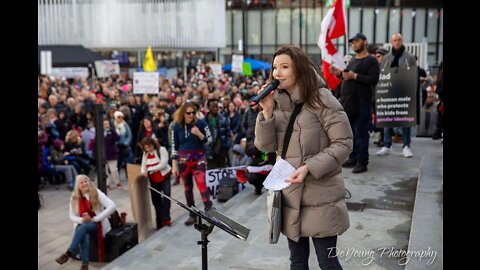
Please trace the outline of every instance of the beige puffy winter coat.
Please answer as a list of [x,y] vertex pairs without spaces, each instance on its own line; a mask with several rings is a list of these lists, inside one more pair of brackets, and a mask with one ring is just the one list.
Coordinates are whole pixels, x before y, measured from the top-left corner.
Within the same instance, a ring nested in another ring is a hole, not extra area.
[[[306,163],[309,171],[302,184],[293,184],[282,190],[282,233],[292,240],[298,241],[300,237],[327,237],[341,234],[349,228],[349,219],[345,199],[345,189],[341,166],[351,153],[353,145],[353,135],[348,119],[341,105],[327,88],[319,88],[321,100],[325,106],[314,110],[310,108],[305,104],[296,119],[285,160],[296,168]],[[286,90],[276,91],[274,95],[275,107],[272,119],[265,120],[262,113],[258,114],[255,132],[256,137],[254,143],[257,148],[267,153],[276,151],[279,159],[282,151],[283,142],[288,123],[296,103],[302,102],[299,91],[295,88],[291,97]]]

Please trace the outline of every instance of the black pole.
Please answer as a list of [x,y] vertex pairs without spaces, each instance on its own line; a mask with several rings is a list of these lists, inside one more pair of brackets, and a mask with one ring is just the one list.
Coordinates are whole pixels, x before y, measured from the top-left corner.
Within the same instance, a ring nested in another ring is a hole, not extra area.
[[206,231],[204,230],[202,230],[201,239],[202,237],[202,270],[208,270],[208,260],[207,247],[209,240],[208,242]]
[[415,42],[415,26],[416,20],[415,22],[416,16],[416,10],[414,7],[413,13],[414,11],[414,15],[412,19],[412,31],[411,42]]
[[389,30],[390,24],[390,8],[391,7],[387,6],[387,17],[386,21],[387,19],[386,34],[386,42],[388,43],[390,38],[389,31],[390,33],[390,28]]
[[349,45],[348,38],[349,40],[349,35],[352,35],[352,33],[350,33],[350,26],[349,28],[350,20],[350,8],[349,8],[345,10],[347,14],[344,14],[344,16],[347,16],[347,20],[346,31],[347,31],[344,37],[344,56],[348,55],[349,51]]
[[245,59],[247,54],[246,49],[246,28],[247,26],[245,17],[246,1],[247,0],[243,0],[242,3],[242,47],[244,59]]
[[231,38],[232,54],[233,54],[235,48],[234,31],[234,20],[233,16],[234,16],[233,8],[231,7],[230,6],[231,20]]
[[376,30],[377,26],[376,28],[377,18],[377,11],[378,7],[376,5],[374,11],[373,25],[374,29],[373,27],[373,43],[376,44],[377,44],[376,35]]
[[105,151],[103,129],[102,104],[95,104],[93,112],[94,112],[95,134],[96,157],[97,181],[98,188],[107,195],[106,182],[106,174],[104,165],[105,163]]
[[403,7],[400,7],[400,18],[399,22],[400,26],[399,27],[399,33],[403,33],[403,14],[404,16],[403,11]]
[[426,8],[425,11],[425,22],[424,35],[423,37],[427,38],[427,44],[428,42],[428,19],[429,15],[428,8]]
[[438,64],[440,60],[439,52],[440,34],[440,28],[441,12],[441,8],[438,8],[437,12],[438,16],[437,21],[437,25],[436,42],[436,58]]
[[302,1],[300,0],[299,9],[299,47],[302,48]]
[[195,229],[196,229],[201,232],[201,240],[196,242],[198,243],[196,244],[201,245],[202,253],[202,270],[208,270],[208,259],[207,246],[209,242],[208,238],[207,238],[213,229],[213,225],[209,226],[205,224],[202,223],[202,218],[198,217],[197,223],[194,225]]
[[360,32],[363,33],[364,33],[363,28],[363,19],[364,15],[363,17],[364,13],[364,4],[362,1],[362,7],[360,9]]
[[[242,240],[246,240],[250,231],[251,230],[247,228],[230,219],[214,209],[210,209],[207,213],[200,211],[193,206],[189,207],[177,200],[167,195],[162,192],[157,190],[149,185],[148,188],[155,192],[160,194],[164,198],[165,198],[187,210],[192,214],[193,213],[197,217],[197,221],[194,225],[194,228],[200,232],[201,232],[201,240],[196,243],[202,246],[202,270],[208,270],[208,266],[207,247],[209,241],[207,237],[212,231],[215,225],[223,230],[228,233]],[[202,219],[205,219],[208,223],[206,224],[202,223]],[[244,232],[237,232],[237,229],[242,231]]]

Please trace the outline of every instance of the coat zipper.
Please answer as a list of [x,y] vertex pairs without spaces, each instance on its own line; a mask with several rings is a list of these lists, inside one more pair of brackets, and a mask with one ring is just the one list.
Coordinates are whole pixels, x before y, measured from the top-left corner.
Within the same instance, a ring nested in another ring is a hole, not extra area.
[[302,112],[301,110],[297,117],[296,122],[295,120],[297,127],[298,125],[298,139],[300,148],[301,160],[300,164],[299,165],[303,164],[304,162],[304,157],[303,146],[301,140],[301,129],[298,123],[298,120]]

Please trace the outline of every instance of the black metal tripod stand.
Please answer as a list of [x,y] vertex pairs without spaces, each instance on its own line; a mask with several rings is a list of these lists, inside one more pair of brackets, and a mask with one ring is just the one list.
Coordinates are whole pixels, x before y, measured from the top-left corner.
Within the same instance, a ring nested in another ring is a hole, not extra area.
[[[247,239],[250,229],[247,228],[242,225],[235,222],[212,208],[211,212],[212,216],[204,212],[199,210],[193,206],[189,207],[177,200],[172,198],[164,193],[153,188],[149,185],[148,187],[152,190],[156,192],[185,209],[197,217],[197,222],[194,226],[201,234],[201,240],[196,243],[202,246],[202,270],[208,270],[208,266],[207,247],[209,241],[207,237],[212,231],[215,225],[216,226],[235,237],[243,240]],[[207,223],[202,223],[202,219],[204,219]]]
[[209,242],[208,237],[207,239],[208,236],[212,231],[214,227],[213,223],[208,225],[202,223],[202,219],[198,217],[198,222],[194,225],[195,229],[196,229],[201,232],[201,240],[196,242],[198,243],[196,244],[201,245],[202,253],[202,270],[208,270],[208,259],[207,246]]

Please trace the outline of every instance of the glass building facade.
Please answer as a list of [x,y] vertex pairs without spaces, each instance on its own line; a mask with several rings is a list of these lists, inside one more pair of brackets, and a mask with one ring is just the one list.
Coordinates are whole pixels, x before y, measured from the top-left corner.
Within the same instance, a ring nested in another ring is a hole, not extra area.
[[[270,61],[275,49],[286,44],[292,44],[300,47],[305,50],[316,63],[321,63],[320,49],[317,45],[320,31],[321,20],[330,7],[326,6],[332,1],[300,0],[279,0],[275,1],[261,0],[251,1],[227,1],[226,24],[226,48],[220,48],[220,54],[226,63],[230,62],[231,54],[243,54],[247,57]],[[358,32],[364,33],[370,43],[379,46],[389,42],[391,35],[398,32],[402,33],[405,43],[421,43],[426,42],[428,50],[427,59],[429,66],[437,66],[443,59],[443,10],[441,1],[397,1],[347,1],[347,35],[351,36]],[[336,40],[337,49],[353,53],[345,44],[348,38],[340,38]],[[243,51],[238,50],[240,41],[242,43]]]
[[[132,67],[139,66],[146,49],[151,45],[159,66],[178,67],[195,64],[198,60],[230,63],[232,54],[239,54],[269,62],[276,49],[285,44],[293,44],[305,50],[316,63],[321,63],[320,49],[317,44],[322,20],[333,0],[38,0],[38,45],[48,45],[79,44],[103,54],[109,58],[113,55],[121,55],[125,66]],[[439,0],[347,0],[347,27],[349,36],[362,31],[367,37],[369,42],[380,46],[388,42],[393,33],[399,32],[403,34],[405,43],[425,43],[427,48],[427,59],[429,66],[437,66],[443,59],[443,2]],[[337,48],[341,51],[352,53],[346,45],[346,38],[336,39]]]

